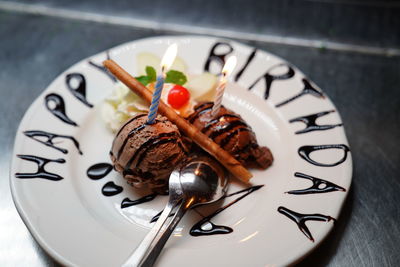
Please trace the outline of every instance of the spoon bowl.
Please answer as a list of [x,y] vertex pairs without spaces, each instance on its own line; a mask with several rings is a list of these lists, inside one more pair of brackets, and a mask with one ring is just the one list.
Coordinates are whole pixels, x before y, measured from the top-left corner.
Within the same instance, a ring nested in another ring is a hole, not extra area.
[[195,159],[183,166],[180,172],[180,182],[184,197],[193,199],[191,206],[192,208],[201,205],[212,203],[222,198],[226,193],[228,180],[225,171],[221,165],[209,157],[203,156]]

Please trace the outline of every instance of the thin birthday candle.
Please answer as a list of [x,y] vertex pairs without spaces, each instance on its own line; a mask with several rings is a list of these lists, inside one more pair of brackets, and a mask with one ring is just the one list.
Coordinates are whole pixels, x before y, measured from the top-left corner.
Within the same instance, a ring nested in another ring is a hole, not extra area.
[[218,113],[220,109],[224,92],[229,74],[232,72],[236,65],[237,60],[235,56],[230,56],[232,57],[229,57],[224,66],[222,72],[222,76],[217,87],[216,92],[217,90],[216,95],[211,113],[211,117],[214,118]]
[[161,73],[157,78],[157,79],[154,92],[152,98],[151,104],[149,110],[147,122],[149,124],[153,124],[157,115],[158,107],[160,101],[161,95],[162,92],[167,70],[168,70],[174,61],[177,54],[177,44],[173,44],[168,47],[161,61]]

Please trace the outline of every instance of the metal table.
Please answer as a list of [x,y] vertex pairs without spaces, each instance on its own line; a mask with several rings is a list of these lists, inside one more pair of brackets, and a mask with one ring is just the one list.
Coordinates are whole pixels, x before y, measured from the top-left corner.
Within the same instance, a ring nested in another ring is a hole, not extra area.
[[399,119],[400,107],[400,4],[392,1],[336,1],[332,0],[298,1],[247,1],[233,0],[221,2],[214,1],[154,0],[148,3],[137,1],[59,1],[43,0],[34,4],[29,1],[6,2],[0,1],[0,88],[1,92],[0,105],[0,142],[2,149],[0,162],[0,266],[52,266],[57,265],[35,242],[20,218],[13,204],[9,188],[9,164],[11,159],[14,136],[19,122],[28,106],[60,72],[81,59],[124,42],[150,36],[170,34],[208,34],[231,38],[271,52],[286,59],[296,65],[328,94],[341,113],[351,148],[354,162],[354,170],[352,187],[340,217],[334,229],[323,244],[302,261],[298,266],[396,266],[400,261],[400,182],[399,178],[400,148],[398,139],[400,135]]

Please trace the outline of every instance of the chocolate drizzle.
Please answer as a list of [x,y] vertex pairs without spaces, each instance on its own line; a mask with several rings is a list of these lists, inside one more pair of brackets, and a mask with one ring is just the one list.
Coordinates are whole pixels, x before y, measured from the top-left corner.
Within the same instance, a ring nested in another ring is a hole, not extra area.
[[312,181],[313,185],[311,187],[304,189],[296,190],[292,190],[287,192],[288,194],[301,195],[306,194],[325,193],[329,192],[340,191],[345,192],[346,190],[342,187],[335,184],[331,182],[318,178],[298,172],[297,171],[294,175],[295,177],[307,179],[311,181]]
[[[103,73],[107,75],[113,82],[117,82],[117,79],[109,72],[107,68],[106,68],[101,64],[97,64],[90,60],[87,62],[92,66],[99,70]],[[106,59],[110,59],[109,51],[106,51]]]
[[48,159],[36,156],[30,155],[17,155],[17,157],[21,158],[21,159],[34,162],[38,165],[38,169],[37,172],[33,173],[15,173],[15,177],[17,178],[24,179],[41,178],[54,181],[58,181],[64,179],[60,175],[52,173],[45,171],[45,167],[49,162],[64,163],[65,163],[65,160],[60,158],[58,159]]
[[277,108],[287,104],[298,98],[299,98],[302,96],[309,94],[315,97],[320,98],[325,98],[324,94],[313,86],[311,84],[307,79],[303,78],[302,81],[304,85],[304,87],[302,91],[298,94],[276,105]]
[[[37,130],[28,130],[30,131],[25,131],[23,132],[26,136],[31,138],[45,145],[53,148],[67,155],[68,151],[68,150],[54,145],[53,140],[55,138],[63,138],[71,140],[77,149],[80,155],[81,154],[82,156],[82,151],[80,150],[78,141],[73,137],[71,136],[64,135],[60,135],[43,131]],[[45,141],[43,141],[35,137],[45,137],[48,139]]]
[[269,149],[258,145],[255,134],[250,126],[245,122],[241,116],[228,109],[223,106],[215,117],[212,117],[210,113],[214,103],[206,102],[195,106],[194,112],[186,119],[198,129],[243,164],[248,167],[254,167],[264,169],[271,165],[273,158]]
[[255,47],[254,49],[247,59],[246,63],[244,65],[240,71],[236,74],[234,79],[236,83],[242,75],[245,70],[253,59],[255,57],[257,50]]
[[206,124],[202,130],[203,133],[207,132],[211,127],[215,125],[222,120],[225,120],[227,118],[235,118],[239,119],[241,118],[237,115],[231,114],[223,114],[210,121]]
[[328,222],[332,220],[335,222],[337,220],[333,218],[333,217],[325,215],[319,214],[304,214],[298,213],[281,206],[281,207],[278,208],[278,212],[286,216],[290,219],[295,222],[300,230],[307,238],[313,242],[314,242],[314,239],[311,233],[305,223],[310,220],[315,221],[321,221]]
[[114,182],[110,181],[111,182],[107,182],[102,188],[102,194],[107,197],[114,196],[122,192],[123,191],[123,187],[116,185]]
[[213,105],[213,103],[211,102],[205,102],[195,107],[194,112],[188,117],[188,121],[191,123],[193,123],[198,117],[212,109]]
[[[216,42],[211,49],[208,57],[204,66],[204,71],[209,72],[211,72],[210,69],[211,62],[215,61],[216,62],[220,65],[222,71],[222,68],[225,62],[225,58],[228,54],[232,53],[234,49],[233,48],[229,43],[223,42]],[[220,46],[224,46],[228,48],[228,52],[227,53],[223,53],[217,54],[216,51]],[[217,73],[218,75],[221,71]]]
[[[190,233],[193,236],[214,235],[215,234],[226,234],[230,233],[234,230],[228,226],[216,225],[210,221],[211,219],[224,210],[236,203],[250,194],[264,186],[265,185],[257,185],[230,194],[225,197],[228,197],[239,194],[244,193],[244,194],[222,207],[218,209],[211,214],[205,217],[199,221],[191,228]],[[212,227],[209,229],[205,229],[204,226],[208,224]]]
[[[84,76],[82,74],[78,73],[71,73],[66,75],[65,80],[67,87],[72,94],[80,101],[87,106],[91,108],[94,106],[88,102],[86,98],[86,80]],[[73,80],[77,81],[79,85],[75,86],[74,86],[72,82]]]
[[[123,143],[119,149],[117,155],[117,159],[119,159],[129,139],[133,136],[138,133],[142,130],[146,128],[147,124],[143,124],[131,130],[126,137]],[[122,127],[121,128],[118,133],[117,136],[118,136],[120,132],[121,132],[125,125],[129,124],[133,121],[146,115],[148,114],[141,114],[133,118]],[[167,121],[165,120],[161,121],[157,119],[155,120],[155,124],[160,123],[164,123]]]
[[113,168],[113,167],[111,164],[107,163],[98,163],[89,167],[87,171],[87,175],[90,179],[94,180],[98,180],[105,177]]
[[[55,116],[61,120],[66,123],[75,126],[79,126],[67,116],[65,110],[65,104],[63,99],[60,95],[53,93],[51,93],[45,96],[45,104],[47,109]],[[52,108],[49,104],[51,102],[52,102],[56,105]]]
[[[248,128],[248,127],[246,128],[238,128],[233,131],[230,132],[225,138],[220,141],[220,147],[223,148],[227,145],[232,138],[241,132],[250,131],[252,130]],[[251,146],[251,144],[248,144],[247,146],[243,148],[241,152],[245,152],[245,149],[249,149]]]
[[163,133],[158,135],[158,136],[151,138],[142,144],[135,152],[127,163],[125,167],[124,168],[124,172],[129,172],[130,167],[137,157],[139,157],[135,166],[138,166],[141,161],[145,158],[147,151],[148,151],[152,148],[156,147],[156,146],[170,142],[178,142],[178,134],[175,132],[171,132],[167,133]]
[[142,130],[146,127],[146,124],[143,124],[139,126],[130,131],[125,139],[123,143],[119,149],[117,155],[117,159],[119,159],[128,141],[132,136],[136,134]]
[[[200,131],[207,134],[208,131],[212,132],[207,136],[214,140],[223,134],[228,133],[222,140],[220,146],[222,147],[228,143],[234,136],[240,132],[245,131],[252,131],[248,124],[243,121],[240,116],[233,114],[223,114],[208,122]],[[188,119],[192,123],[202,115],[212,109],[213,103],[211,102],[206,102],[196,107],[194,113],[192,113]],[[218,123],[225,121],[230,122],[219,125]]]
[[[321,145],[303,146],[298,149],[298,153],[300,156],[302,158],[308,162],[314,165],[322,167],[331,167],[336,166],[342,163],[346,160],[347,156],[347,154],[350,150],[348,146],[344,144],[330,144],[328,145]],[[309,155],[313,152],[319,150],[324,150],[327,149],[340,149],[344,151],[344,156],[338,161],[333,163],[327,164],[318,162],[311,159]]]
[[125,123],[119,130],[116,135],[117,136],[121,133],[123,129],[133,121],[137,119],[148,115],[146,113],[142,113],[140,114],[139,114],[133,117],[129,120],[126,122]]
[[239,120],[234,120],[236,121],[233,121],[228,124],[223,125],[216,127],[215,128],[211,134],[208,136],[213,140],[219,136],[230,131],[231,130],[235,129],[237,127],[246,127],[247,129],[248,125],[243,121]]
[[205,109],[203,108],[208,108],[213,106],[213,102],[204,102],[194,107],[195,112],[196,111],[201,111]]
[[123,199],[123,200],[121,203],[121,209],[122,209],[136,205],[137,205],[154,200],[157,195],[159,194],[155,193],[152,193],[154,194],[147,195],[141,198],[135,200],[131,200],[128,198]]
[[289,122],[291,123],[296,122],[302,122],[306,124],[306,128],[296,131],[295,134],[301,134],[313,131],[319,131],[331,129],[336,127],[343,126],[343,124],[342,123],[330,125],[317,125],[316,120],[320,117],[324,116],[333,112],[335,112],[335,110],[331,110],[329,111],[320,112],[318,113],[309,115],[295,118],[290,120]]
[[[170,135],[166,134],[162,137],[171,136],[173,137],[171,138],[161,138],[157,140],[153,140],[153,141],[147,144],[143,150],[144,150],[139,157],[137,161],[136,165],[139,166],[141,162],[145,159],[147,152],[148,151],[162,144],[171,143],[177,143],[178,141],[177,137],[179,136],[176,134]],[[173,154],[172,156],[174,156]],[[172,160],[171,158],[170,160]],[[160,135],[161,137],[161,134]]]
[[[295,71],[292,67],[285,63],[282,63],[275,65],[268,69],[266,73],[262,76],[257,79],[247,90],[251,90],[262,78],[264,78],[265,84],[265,89],[264,98],[266,101],[269,97],[270,90],[273,82],[279,80],[286,80],[291,78],[295,75]],[[288,69],[286,73],[278,75],[273,75],[269,73],[276,68],[281,67],[285,65]]]

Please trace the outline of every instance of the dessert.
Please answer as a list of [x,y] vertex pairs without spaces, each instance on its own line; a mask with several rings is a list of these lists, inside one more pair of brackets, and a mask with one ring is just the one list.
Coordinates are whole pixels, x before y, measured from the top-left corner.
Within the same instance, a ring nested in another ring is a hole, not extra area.
[[272,154],[268,148],[259,146],[257,142],[256,137],[250,126],[244,121],[240,115],[222,106],[214,118],[211,118],[211,111],[213,106],[213,102],[204,102],[194,106],[194,112],[186,119],[203,133],[205,134],[222,148],[228,152],[246,167],[254,167],[262,169],[266,169],[272,164],[273,158]]
[[[176,111],[167,105],[161,100],[158,107],[158,112],[169,119],[169,121],[176,125],[182,134],[183,134],[220,162],[232,174],[240,180],[246,183],[249,181],[252,175],[247,169],[243,167],[241,163],[234,158],[233,156],[223,149],[195,127],[179,115],[178,115]],[[125,84],[140,97],[148,103],[150,103],[152,99],[152,92],[140,82],[123,69],[112,60],[107,60],[102,64],[117,78]],[[119,168],[120,172],[121,168]]]
[[[210,115],[214,103],[208,101],[215,99],[216,84],[217,80],[216,76],[206,72],[192,77],[182,72],[186,70],[186,65],[180,60],[177,65],[179,70],[170,70],[165,73],[164,88],[162,92],[158,108],[159,114],[155,124],[148,123],[147,106],[152,100],[156,75],[155,67],[159,64],[158,57],[148,53],[141,53],[138,58],[140,72],[141,76],[133,77],[110,59],[104,62],[104,66],[122,82],[117,84],[113,94],[106,99],[103,111],[103,117],[109,127],[114,131],[128,118],[134,117],[124,124],[117,133],[111,148],[111,158],[115,169],[122,174],[128,183],[138,188],[147,187],[157,192],[164,191],[170,174],[173,170],[189,154],[189,143],[196,144],[190,152],[198,148],[207,152],[225,166],[229,172],[247,184],[252,175],[244,166],[265,169],[272,165],[273,157],[269,149],[258,145],[255,134],[240,115],[222,106],[218,109],[215,116]],[[150,64],[145,66],[146,62]]]
[[172,171],[187,154],[187,149],[182,139],[178,128],[165,117],[160,115],[157,116],[154,124],[147,124],[147,113],[141,113],[126,122],[120,129],[116,135],[113,142],[110,154],[115,170],[121,173],[128,183],[137,188],[147,187],[154,191],[162,193],[165,192],[165,186]]

